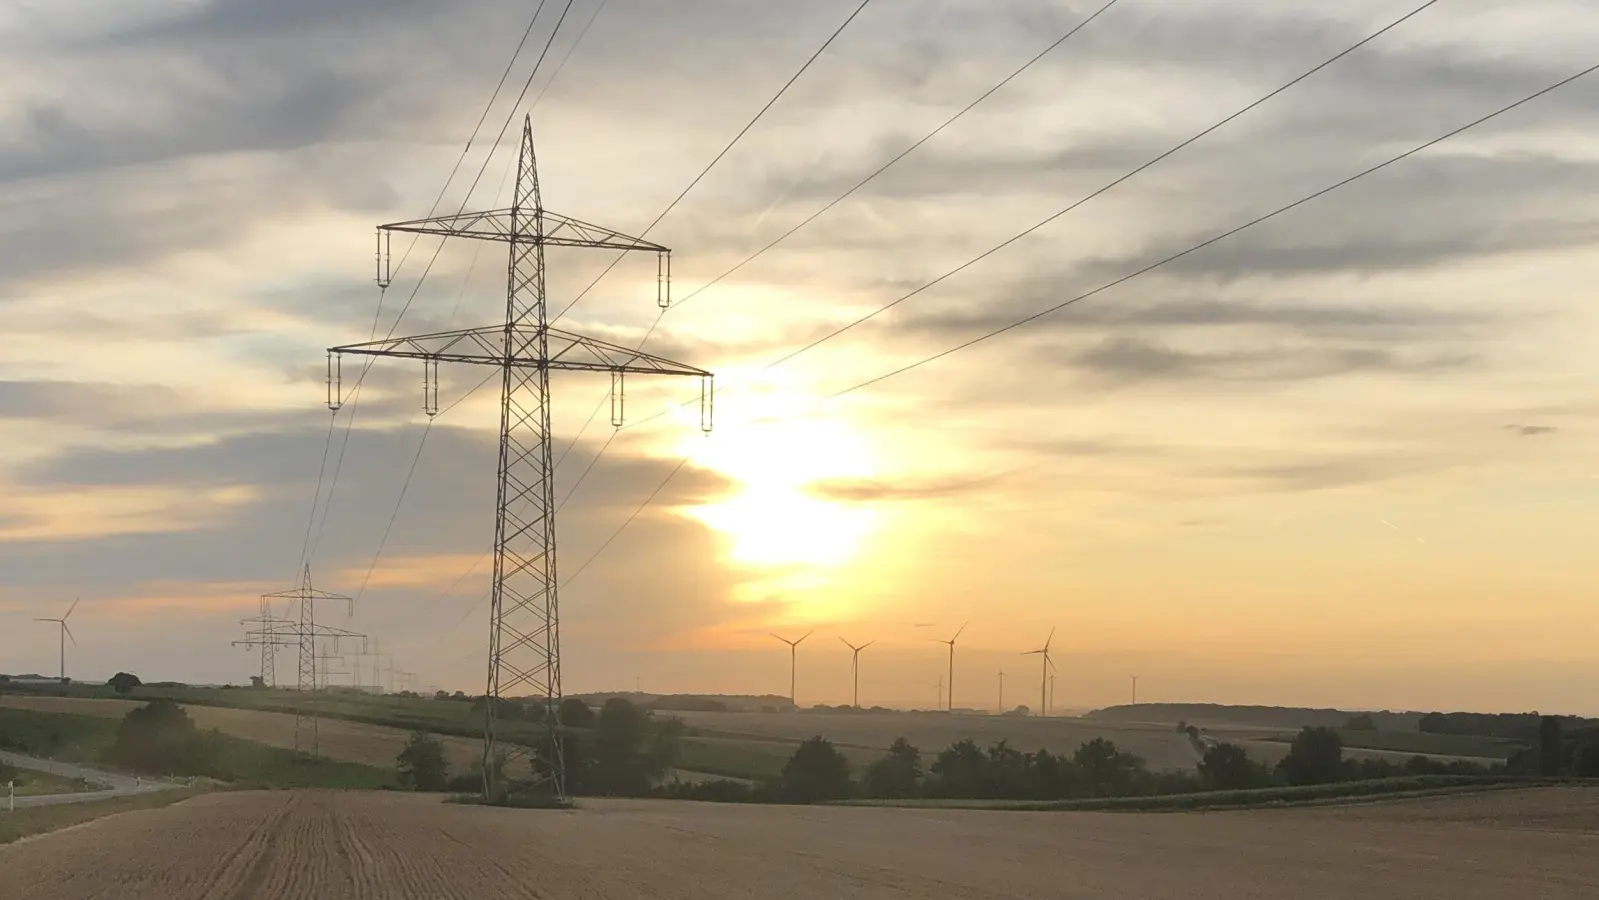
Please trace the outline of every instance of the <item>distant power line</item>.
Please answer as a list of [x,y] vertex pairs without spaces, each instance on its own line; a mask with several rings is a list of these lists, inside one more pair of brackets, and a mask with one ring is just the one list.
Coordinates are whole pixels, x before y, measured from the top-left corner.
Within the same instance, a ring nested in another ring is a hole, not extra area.
[[[1318,199],[1449,140],[1590,75],[1599,69],[1599,65],[1594,65],[1444,134],[1416,146],[1302,198],[1095,288],[934,354],[826,395],[826,399],[836,398],[861,390],[949,356],[1024,326],[1079,302],[1131,281]],[[654,499],[687,463],[692,456],[684,456],[639,509],[634,512],[574,573],[573,578],[587,568]]]

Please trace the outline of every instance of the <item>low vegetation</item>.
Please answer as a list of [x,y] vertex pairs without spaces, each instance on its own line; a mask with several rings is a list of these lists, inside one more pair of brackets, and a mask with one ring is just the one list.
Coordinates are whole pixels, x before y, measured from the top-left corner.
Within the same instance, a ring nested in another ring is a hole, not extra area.
[[1287,755],[1273,768],[1252,760],[1243,748],[1229,743],[1208,743],[1196,772],[1151,772],[1143,759],[1102,738],[1087,741],[1069,756],[1046,751],[1023,752],[1000,740],[985,749],[969,738],[954,743],[925,763],[919,749],[902,738],[854,779],[847,757],[821,735],[802,743],[777,778],[754,784],[723,781],[666,785],[655,792],[657,796],[725,802],[817,803],[854,798],[886,802],[935,801],[1021,802],[1028,808],[1191,808],[1391,793],[1524,781],[1527,777],[1505,765],[1487,766],[1466,761],[1440,761],[1419,755],[1402,762],[1345,758],[1338,730],[1306,727],[1295,737]]
[[205,792],[204,788],[194,787],[74,803],[20,809],[0,815],[0,845],[120,813],[162,807],[186,800]]
[[35,756],[92,765],[102,765],[139,774],[206,777],[244,787],[269,788],[321,787],[338,788],[380,788],[394,785],[395,774],[372,767],[320,758],[198,729],[182,708],[169,701],[157,700],[133,709],[120,720],[61,713],[0,709],[0,748]]

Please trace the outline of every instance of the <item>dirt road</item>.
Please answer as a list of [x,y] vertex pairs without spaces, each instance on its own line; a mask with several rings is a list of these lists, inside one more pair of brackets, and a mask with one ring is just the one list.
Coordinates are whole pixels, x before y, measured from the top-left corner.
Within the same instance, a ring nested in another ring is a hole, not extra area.
[[0,899],[245,900],[434,900],[518,898],[931,898],[965,900],[1024,897],[1207,900],[1431,898],[1574,898],[1599,896],[1599,790],[1555,789],[1377,806],[1210,814],[1049,814],[849,808],[732,806],[638,801],[588,802],[578,811],[558,813],[447,805],[419,795],[304,792],[217,794],[91,824],[0,849]]

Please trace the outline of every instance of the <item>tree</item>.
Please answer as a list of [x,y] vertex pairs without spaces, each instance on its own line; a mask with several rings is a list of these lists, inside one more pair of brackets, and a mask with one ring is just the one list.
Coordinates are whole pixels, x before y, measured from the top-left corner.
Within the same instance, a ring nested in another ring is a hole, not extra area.
[[1261,786],[1266,780],[1263,768],[1250,759],[1243,747],[1228,743],[1217,743],[1207,749],[1198,767],[1199,775],[1207,788],[1215,790],[1229,790],[1246,789]]
[[987,757],[974,741],[968,738],[954,743],[938,754],[930,768],[934,778],[929,781],[929,793],[938,796],[953,798],[980,798],[988,795],[989,783],[987,768]]
[[781,777],[780,788],[783,798],[792,802],[810,803],[844,798],[850,794],[851,785],[848,761],[829,741],[819,735],[801,743],[784,767]]
[[1344,727],[1348,730],[1357,731],[1377,731],[1378,729],[1372,716],[1368,713],[1362,713],[1354,716],[1349,719]]
[[1538,774],[1546,777],[1559,775],[1564,765],[1564,750],[1562,721],[1560,716],[1544,716],[1540,721],[1538,735]]
[[593,753],[588,789],[596,793],[610,795],[637,796],[647,792],[651,778],[646,769],[645,751],[650,729],[650,717],[647,711],[623,698],[610,698],[604,705],[594,721]]
[[131,693],[133,689],[141,685],[141,681],[137,676],[130,673],[120,671],[107,680],[107,685],[111,687],[119,694],[127,695]]
[[433,699],[437,701],[446,701],[452,698],[448,691],[439,690],[434,693]]
[[1336,731],[1326,728],[1305,727],[1293,740],[1289,754],[1278,764],[1278,770],[1290,785],[1333,783],[1341,779],[1343,773],[1342,742]]
[[132,770],[165,774],[210,774],[209,753],[205,741],[183,709],[171,700],[157,699],[126,714],[118,727],[114,742],[105,755],[106,761]]
[[1590,778],[1599,777],[1599,741],[1591,740],[1578,747],[1574,763],[1574,774],[1580,777]]
[[594,726],[596,717],[595,713],[582,699],[575,697],[569,697],[564,699],[560,705],[560,722],[569,727],[588,729]]
[[433,734],[419,730],[411,733],[409,741],[396,757],[399,781],[402,785],[410,787],[414,790],[435,792],[445,790],[449,782],[448,769],[441,740]]
[[902,799],[917,796],[923,773],[920,751],[903,737],[895,740],[885,755],[870,766],[865,774],[865,790],[869,797],[888,799]]
[[251,682],[250,687],[253,689],[264,689],[266,686],[264,678],[258,675],[256,676],[249,676]]
[[1133,754],[1120,751],[1114,743],[1103,738],[1096,738],[1084,744],[1074,753],[1073,760],[1094,796],[1103,797],[1126,796],[1132,794],[1140,774],[1145,774],[1143,759]]

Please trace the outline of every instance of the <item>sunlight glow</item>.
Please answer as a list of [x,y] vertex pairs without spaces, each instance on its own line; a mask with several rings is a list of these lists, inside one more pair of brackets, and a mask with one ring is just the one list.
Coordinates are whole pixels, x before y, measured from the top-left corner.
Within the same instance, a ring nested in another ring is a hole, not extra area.
[[762,568],[805,567],[835,570],[851,562],[880,523],[877,510],[834,502],[811,494],[809,486],[824,479],[869,477],[875,470],[874,458],[863,439],[843,422],[791,420],[730,428],[696,444],[694,455],[698,464],[718,471],[739,484],[742,490],[728,500],[693,508],[690,514],[731,539],[730,561]]

